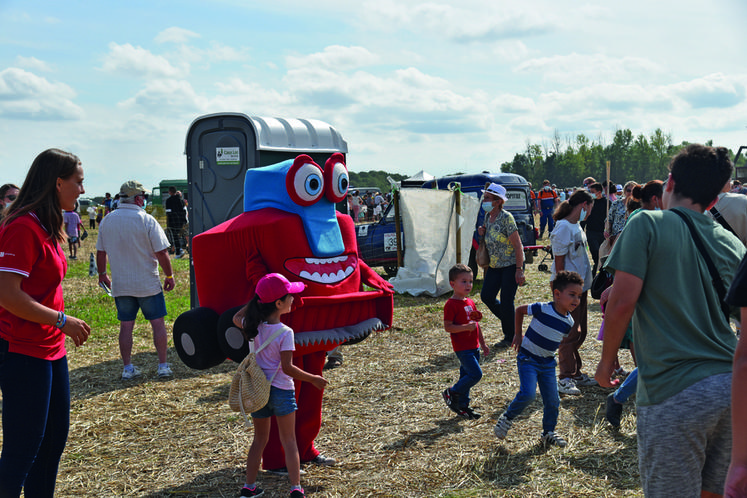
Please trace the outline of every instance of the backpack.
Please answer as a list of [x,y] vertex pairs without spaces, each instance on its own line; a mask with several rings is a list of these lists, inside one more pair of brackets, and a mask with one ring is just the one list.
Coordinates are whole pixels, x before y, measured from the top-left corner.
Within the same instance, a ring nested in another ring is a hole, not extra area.
[[250,343],[250,352],[242,361],[234,374],[230,389],[228,402],[230,407],[233,411],[240,411],[244,416],[247,426],[249,422],[246,414],[258,411],[268,404],[271,384],[281,367],[279,365],[272,377],[268,380],[263,370],[256,362],[256,354],[264,349],[274,340],[289,329],[287,327],[283,327],[271,336],[260,346],[253,351]]

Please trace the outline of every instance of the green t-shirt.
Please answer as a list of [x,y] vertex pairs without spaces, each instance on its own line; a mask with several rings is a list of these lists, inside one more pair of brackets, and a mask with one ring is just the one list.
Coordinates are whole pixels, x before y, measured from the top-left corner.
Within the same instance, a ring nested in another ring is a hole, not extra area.
[[[737,340],[719,305],[719,299],[706,265],[693,241],[687,226],[675,213],[664,211],[642,211],[630,219],[620,235],[606,264],[608,268],[632,274],[643,280],[643,286],[632,318],[634,343],[639,372],[637,403],[641,405],[657,404],[701,380],[713,375],[730,372]],[[745,248],[737,238],[705,215],[688,209],[677,208],[692,220],[727,288],[745,252]]]

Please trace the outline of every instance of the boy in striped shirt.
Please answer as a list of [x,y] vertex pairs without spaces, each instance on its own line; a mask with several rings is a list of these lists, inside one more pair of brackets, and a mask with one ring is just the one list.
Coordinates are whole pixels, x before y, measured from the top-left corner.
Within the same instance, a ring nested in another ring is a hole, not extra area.
[[[537,303],[517,307],[515,315],[515,335],[512,346],[517,353],[517,363],[520,382],[520,390],[496,424],[493,431],[499,439],[504,439],[515,418],[534,400],[538,384],[544,405],[542,442],[563,447],[567,444],[564,439],[555,433],[559,410],[559,396],[557,387],[555,354],[561,341],[568,333],[574,322],[571,313],[579,304],[583,290],[583,280],[577,272],[559,271],[551,284],[554,301],[547,303]],[[527,314],[531,315],[532,319],[525,335],[522,337],[523,318]]]

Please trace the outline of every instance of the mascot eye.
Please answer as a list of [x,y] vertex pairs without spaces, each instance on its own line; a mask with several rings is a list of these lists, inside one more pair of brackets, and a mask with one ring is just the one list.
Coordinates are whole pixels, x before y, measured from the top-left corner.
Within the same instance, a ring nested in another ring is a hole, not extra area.
[[325,163],[324,175],[327,188],[326,197],[331,202],[336,203],[344,200],[349,186],[349,176],[344,161],[344,156],[340,153],[334,153]]
[[287,174],[286,179],[286,187],[289,195],[294,202],[302,206],[309,206],[317,202],[324,192],[324,179],[322,169],[308,156],[302,155],[297,157]]

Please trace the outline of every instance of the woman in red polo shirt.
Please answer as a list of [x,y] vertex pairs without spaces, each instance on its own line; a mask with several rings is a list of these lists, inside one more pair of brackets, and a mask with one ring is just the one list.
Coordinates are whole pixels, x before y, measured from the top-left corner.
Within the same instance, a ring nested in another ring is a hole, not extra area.
[[23,487],[26,496],[53,497],[59,462],[66,443],[69,425],[70,403],[69,380],[64,336],[69,336],[77,347],[82,345],[89,336],[90,328],[84,321],[65,314],[61,282],[68,268],[62,244],[65,240],[62,210],[73,210],[78,197],[83,193],[83,170],[78,156],[56,149],[50,149],[38,155],[32,164],[16,200],[0,226],[0,388],[3,400],[3,440],[0,458],[0,497],[18,497]]

